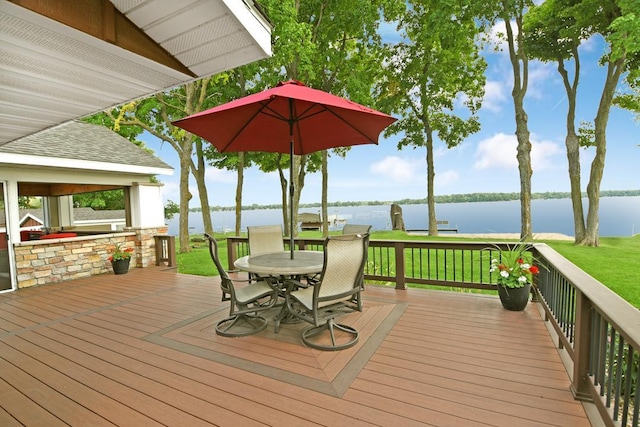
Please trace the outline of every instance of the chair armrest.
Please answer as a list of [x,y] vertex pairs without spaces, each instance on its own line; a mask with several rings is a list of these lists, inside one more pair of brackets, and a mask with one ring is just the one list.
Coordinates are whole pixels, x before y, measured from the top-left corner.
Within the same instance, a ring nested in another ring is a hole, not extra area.
[[289,293],[296,289],[309,287],[309,285],[298,280],[294,279],[285,279],[284,283],[286,287],[286,293]]

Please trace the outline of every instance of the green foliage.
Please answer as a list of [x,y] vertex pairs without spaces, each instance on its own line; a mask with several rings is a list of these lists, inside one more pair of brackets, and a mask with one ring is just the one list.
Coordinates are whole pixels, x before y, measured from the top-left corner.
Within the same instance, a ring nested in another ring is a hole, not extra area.
[[496,274],[496,281],[498,284],[508,288],[519,288],[523,287],[528,283],[533,283],[533,275],[537,274],[539,270],[537,266],[533,265],[534,261],[531,257],[530,252],[532,245],[522,241],[515,244],[510,244],[504,249],[497,245],[493,245],[490,249],[492,255],[490,273]]
[[173,218],[176,213],[179,213],[180,209],[179,210],[179,205],[174,202],[171,200],[167,200],[167,202],[164,207],[164,218],[169,220]]
[[90,207],[96,210],[118,210],[125,209],[124,191],[121,188],[116,190],[111,190],[96,192],[76,194],[73,195],[73,201],[74,207]]
[[24,209],[40,208],[42,204],[42,200],[41,197],[19,196],[18,198],[18,202],[19,208]]
[[133,247],[128,247],[124,248],[122,242],[118,243],[114,243],[114,247],[113,251],[108,259],[111,261],[117,261],[121,260],[130,259],[132,256],[134,249]]
[[579,145],[584,148],[592,147],[596,146],[595,129],[593,122],[581,121],[578,131]]
[[636,114],[635,120],[640,122],[640,78],[639,81],[635,82],[636,86],[631,87],[629,93],[619,94],[614,100],[614,104],[620,107],[628,110]]
[[[427,146],[435,134],[449,147],[456,146],[467,136],[479,130],[479,123],[475,114],[479,108],[484,92],[486,62],[479,54],[475,38],[479,31],[470,10],[457,2],[428,1],[414,2],[398,20],[398,29],[402,34],[403,40],[391,47],[392,51],[383,81],[378,90],[379,102],[382,108],[400,115],[400,119],[385,131],[385,135],[404,134],[398,144],[399,149],[406,146],[418,147]],[[455,104],[461,97],[465,100],[461,105]]]

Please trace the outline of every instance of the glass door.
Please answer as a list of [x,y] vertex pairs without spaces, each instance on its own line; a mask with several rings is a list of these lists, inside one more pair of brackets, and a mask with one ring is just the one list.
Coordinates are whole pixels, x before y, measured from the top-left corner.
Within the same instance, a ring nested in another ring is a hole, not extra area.
[[0,292],[12,289],[12,280],[10,255],[11,247],[8,232],[7,214],[5,192],[5,187],[4,183],[0,182]]

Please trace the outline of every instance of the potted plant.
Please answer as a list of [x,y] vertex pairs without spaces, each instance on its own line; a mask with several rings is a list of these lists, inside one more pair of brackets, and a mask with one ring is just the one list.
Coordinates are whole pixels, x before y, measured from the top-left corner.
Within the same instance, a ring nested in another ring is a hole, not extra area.
[[122,248],[122,243],[114,243],[114,252],[108,257],[109,261],[111,261],[114,274],[124,274],[128,272],[129,268],[130,261],[134,249],[132,247]]
[[530,252],[531,244],[519,242],[516,244],[507,244],[506,249],[495,244],[491,250],[493,255],[497,250],[498,256],[491,259],[490,273],[497,273],[497,277],[496,282],[498,286],[498,291],[500,299],[504,308],[509,310],[520,311],[524,310],[528,302],[534,275],[539,274],[539,268],[533,264],[534,258]]

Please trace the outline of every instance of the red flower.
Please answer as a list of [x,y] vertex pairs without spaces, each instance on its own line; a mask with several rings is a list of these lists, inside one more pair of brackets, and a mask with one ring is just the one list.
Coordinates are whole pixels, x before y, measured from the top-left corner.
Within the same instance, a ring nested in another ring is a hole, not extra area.
[[524,263],[524,260],[522,258],[518,258],[517,261],[517,263],[522,264]]
[[539,268],[536,266],[531,266],[529,269],[530,273],[535,275],[539,273]]
[[109,256],[108,260],[111,261],[113,261],[113,257],[111,256]]

